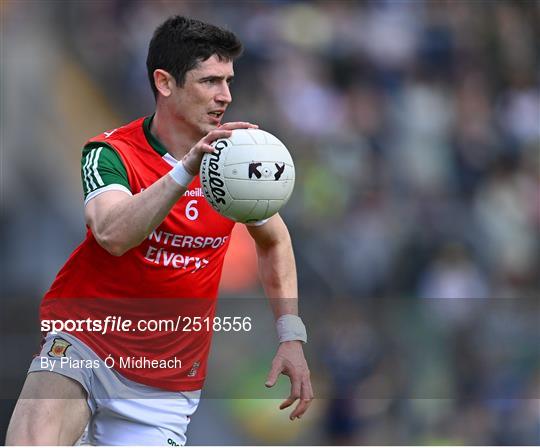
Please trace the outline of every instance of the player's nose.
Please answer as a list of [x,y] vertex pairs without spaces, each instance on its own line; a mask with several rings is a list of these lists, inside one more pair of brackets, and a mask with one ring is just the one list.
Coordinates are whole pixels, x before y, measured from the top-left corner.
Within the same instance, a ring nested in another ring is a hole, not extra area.
[[221,87],[215,98],[215,100],[219,103],[224,103],[228,104],[232,102],[232,97],[229,86],[226,82],[224,82]]

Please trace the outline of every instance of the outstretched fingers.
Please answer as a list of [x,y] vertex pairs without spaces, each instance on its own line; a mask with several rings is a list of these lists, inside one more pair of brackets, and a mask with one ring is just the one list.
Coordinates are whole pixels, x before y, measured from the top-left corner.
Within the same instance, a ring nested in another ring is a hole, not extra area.
[[290,420],[294,420],[296,418],[300,419],[309,407],[313,399],[313,394],[310,381],[308,377],[307,381],[302,382],[302,386],[301,390],[300,399],[298,403],[293,411],[289,416]]
[[205,144],[209,145],[213,142],[219,139],[223,138],[227,138],[231,136],[232,134],[232,130],[231,130],[219,128],[211,131],[200,141],[200,145]]
[[229,130],[240,129],[245,129],[254,128],[254,129],[258,128],[258,125],[250,123],[251,122],[230,122],[220,125],[219,129],[225,129]]
[[270,388],[274,386],[278,378],[279,374],[283,371],[283,367],[281,363],[273,362],[265,384],[265,386]]
[[203,138],[203,142],[210,144],[214,141],[223,138],[227,138],[231,136],[233,130],[238,129],[257,129],[258,125],[247,122],[230,122],[220,125],[218,128],[211,131]]
[[217,140],[231,137],[233,129],[259,128],[258,126],[247,122],[232,122],[230,123],[226,123],[211,131],[205,136],[184,156],[183,161],[185,169],[192,175],[194,175],[199,171],[202,158],[205,153],[212,153],[216,150],[211,144]]
[[296,376],[290,376],[291,386],[291,392],[289,396],[286,400],[282,402],[280,406],[280,410],[285,409],[293,404],[296,400],[300,398],[301,394],[301,387],[302,385],[299,377],[295,375]]
[[296,376],[291,378],[291,394],[286,400],[281,403],[280,410],[286,409],[299,400],[295,408],[289,416],[290,420],[298,419],[302,417],[309,407],[313,399],[313,392],[310,380],[309,374],[301,377]]

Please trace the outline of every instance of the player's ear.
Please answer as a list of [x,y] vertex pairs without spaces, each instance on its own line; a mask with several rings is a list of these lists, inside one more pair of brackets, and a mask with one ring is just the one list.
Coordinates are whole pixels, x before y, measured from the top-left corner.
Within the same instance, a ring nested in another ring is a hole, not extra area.
[[156,69],[153,73],[154,82],[158,92],[165,97],[169,97],[172,94],[173,88],[176,84],[176,83],[172,75],[166,71],[161,69]]

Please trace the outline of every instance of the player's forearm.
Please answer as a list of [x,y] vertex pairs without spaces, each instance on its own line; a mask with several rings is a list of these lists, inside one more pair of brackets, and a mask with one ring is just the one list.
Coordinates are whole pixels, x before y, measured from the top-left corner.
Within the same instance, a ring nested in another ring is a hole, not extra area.
[[257,246],[257,251],[259,259],[259,269],[261,281],[266,295],[269,299],[272,310],[276,319],[280,316],[286,314],[298,315],[298,298],[297,281],[295,261],[292,246],[288,232],[285,233],[281,239],[270,245],[265,247]]
[[[175,182],[170,176],[166,175],[148,188],[133,196],[126,196],[109,207],[103,207],[106,211],[102,215],[96,214],[89,220],[89,224],[98,243],[113,255],[119,256],[138,245],[163,221],[174,205],[180,198],[186,189]],[[99,196],[92,201],[101,200]]]

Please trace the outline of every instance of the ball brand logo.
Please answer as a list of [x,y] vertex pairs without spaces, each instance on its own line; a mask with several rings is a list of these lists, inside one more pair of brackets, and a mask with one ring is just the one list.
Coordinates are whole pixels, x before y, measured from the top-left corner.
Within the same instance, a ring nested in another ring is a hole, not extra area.
[[210,154],[208,165],[208,174],[211,193],[214,200],[217,204],[225,205],[227,203],[223,197],[226,195],[224,188],[224,182],[219,171],[219,163],[222,150],[230,145],[227,140],[218,140],[214,146],[215,150],[212,154]]

